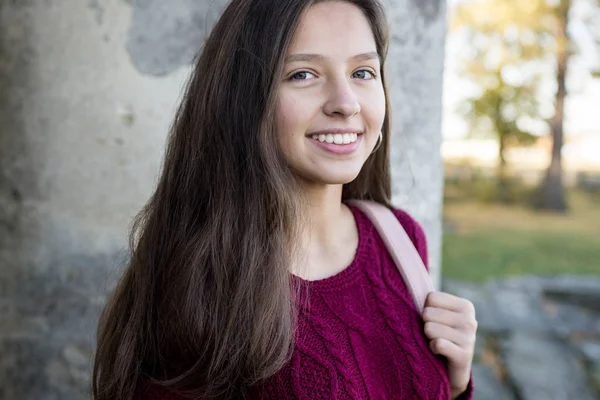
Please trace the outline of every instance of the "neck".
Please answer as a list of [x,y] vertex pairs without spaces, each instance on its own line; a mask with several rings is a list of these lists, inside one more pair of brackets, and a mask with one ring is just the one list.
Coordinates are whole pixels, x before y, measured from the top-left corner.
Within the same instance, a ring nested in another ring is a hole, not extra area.
[[339,242],[338,238],[340,233],[340,223],[349,211],[342,203],[342,185],[319,185],[319,187],[311,186],[306,187],[308,206],[307,215],[308,223],[306,227],[305,235],[308,244],[317,244],[321,247],[330,247],[334,246]]
[[296,274],[308,278],[321,278],[332,275],[347,266],[352,259],[358,242],[358,234],[352,212],[346,205],[342,204],[342,185],[325,185],[303,182],[307,202],[306,223],[303,228],[302,243],[302,249],[298,263],[293,269]]
[[333,275],[348,266],[352,260],[358,244],[358,233],[352,212],[346,205],[342,204],[342,185],[326,185],[304,184],[307,203],[306,223],[303,228],[302,247],[300,257],[293,271],[306,279],[319,279]]

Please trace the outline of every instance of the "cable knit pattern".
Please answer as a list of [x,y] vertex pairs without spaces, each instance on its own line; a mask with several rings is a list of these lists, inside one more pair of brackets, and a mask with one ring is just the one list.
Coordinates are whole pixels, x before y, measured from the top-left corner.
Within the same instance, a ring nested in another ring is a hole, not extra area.
[[[389,282],[379,274],[380,270],[370,269],[366,274],[371,289],[378,300],[378,306],[387,324],[394,332],[399,345],[404,349],[406,358],[413,371],[411,382],[415,396],[421,396],[420,398],[430,398],[435,399],[448,398],[449,394],[445,392],[449,385],[444,369],[443,362],[440,358],[436,360],[432,352],[423,352],[422,348],[428,344],[422,340],[423,336],[420,332],[422,327],[418,326],[419,316],[411,297],[407,296],[409,290],[405,288],[404,293],[397,293],[396,289],[398,284]],[[429,362],[429,368],[434,367],[441,378],[438,387],[428,387],[424,378],[427,376],[427,367],[422,364]],[[398,300],[402,303],[403,307],[398,307]],[[427,397],[422,397],[423,393],[427,393]],[[410,325],[407,330],[406,324]]]
[[[384,400],[450,400],[450,390],[444,358],[433,354],[428,347],[429,341],[423,333],[423,322],[414,305],[411,296],[383,242],[372,224],[361,211],[351,206],[359,233],[359,242],[354,259],[349,266],[335,275],[324,279],[307,282],[310,289],[310,308],[301,308],[295,348],[291,359],[276,375],[249,389],[247,399],[305,400],[357,400],[361,399]],[[426,266],[428,265],[426,238],[421,227],[410,215],[401,210],[394,210],[394,214],[407,232]],[[182,398],[148,386],[141,386],[148,390],[139,399],[181,400]],[[468,400],[472,399],[473,385],[470,381],[467,391],[458,398]],[[300,277],[293,277],[298,282],[304,282]]]
[[327,324],[332,322],[320,317],[317,317],[312,320],[315,331],[323,341],[329,355],[333,358],[335,367],[337,374],[341,379],[342,389],[346,391],[351,399],[360,398],[358,388],[356,387],[359,382],[352,378],[353,372],[348,364],[351,362],[351,357],[341,349],[341,341],[339,337],[337,337]]

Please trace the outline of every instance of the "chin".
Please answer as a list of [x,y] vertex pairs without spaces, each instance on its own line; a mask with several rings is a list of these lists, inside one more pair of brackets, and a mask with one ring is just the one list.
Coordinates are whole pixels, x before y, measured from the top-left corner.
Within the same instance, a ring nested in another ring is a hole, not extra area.
[[303,178],[309,181],[316,183],[329,185],[333,185],[346,184],[351,182],[356,179],[360,172],[360,169],[350,171],[346,169],[342,171],[312,171],[312,173],[305,173],[301,174]]

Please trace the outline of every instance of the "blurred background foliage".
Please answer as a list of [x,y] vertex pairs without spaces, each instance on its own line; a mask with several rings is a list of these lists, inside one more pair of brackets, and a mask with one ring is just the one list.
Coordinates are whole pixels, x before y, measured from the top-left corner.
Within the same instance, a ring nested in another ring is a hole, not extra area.
[[[600,274],[600,129],[597,116],[600,111],[600,103],[589,108],[593,129],[583,135],[569,130],[568,117],[573,80],[600,89],[600,0],[465,0],[449,2],[449,40],[455,43],[454,50],[446,53],[456,67],[446,69],[446,90],[455,100],[445,106],[462,119],[467,127],[459,140],[450,140],[445,136],[443,149],[446,172],[444,220],[443,274],[448,277],[472,280],[511,275],[532,274],[544,275],[564,273],[583,274]],[[569,152],[568,171],[565,171],[565,142],[580,140],[579,150]],[[460,84],[451,87],[452,80],[460,80]],[[585,160],[582,150],[593,157]],[[595,99],[582,97],[585,104]]]

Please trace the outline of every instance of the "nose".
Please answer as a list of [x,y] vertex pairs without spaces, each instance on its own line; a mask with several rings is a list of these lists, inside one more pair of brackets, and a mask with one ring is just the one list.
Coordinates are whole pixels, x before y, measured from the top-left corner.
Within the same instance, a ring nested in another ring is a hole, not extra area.
[[345,80],[341,80],[333,83],[327,87],[328,95],[322,110],[329,116],[336,116],[350,117],[360,112],[361,110],[360,104],[356,95],[349,83]]

